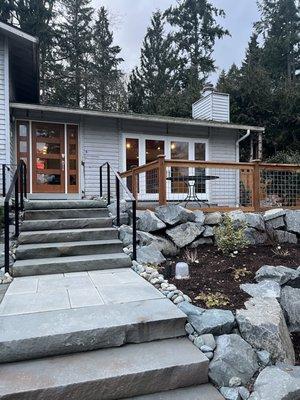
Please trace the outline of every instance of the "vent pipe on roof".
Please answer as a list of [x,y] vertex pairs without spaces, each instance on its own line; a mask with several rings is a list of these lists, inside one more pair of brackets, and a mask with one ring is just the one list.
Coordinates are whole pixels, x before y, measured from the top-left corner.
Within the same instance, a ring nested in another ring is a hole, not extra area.
[[203,88],[202,94],[201,98],[192,105],[192,115],[194,119],[208,120],[220,122],[230,122],[230,99],[229,94],[217,92],[212,84],[208,82]]

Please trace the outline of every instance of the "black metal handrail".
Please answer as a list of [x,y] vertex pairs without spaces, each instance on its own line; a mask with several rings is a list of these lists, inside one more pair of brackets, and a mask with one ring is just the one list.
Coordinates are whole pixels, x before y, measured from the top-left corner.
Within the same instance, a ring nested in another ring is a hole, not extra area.
[[128,197],[130,202],[132,203],[132,223],[133,245],[133,260],[136,260],[137,235],[136,232],[136,210],[137,202],[135,198],[124,183],[118,172],[107,162],[105,162],[99,167],[100,191],[100,197],[103,197],[103,168],[106,167],[107,169],[107,204],[110,205],[111,203],[111,171],[115,177],[116,187],[116,225],[120,226],[121,217],[120,198],[120,185]]
[[24,197],[27,198],[26,166],[25,162],[21,159],[17,165],[16,170],[14,174],[9,188],[5,197],[4,204],[4,251],[5,255],[4,262],[5,272],[9,272],[9,254],[10,246],[9,217],[9,213],[10,201],[14,193],[14,205],[15,227],[15,237],[17,238],[19,235],[19,213],[24,210]]

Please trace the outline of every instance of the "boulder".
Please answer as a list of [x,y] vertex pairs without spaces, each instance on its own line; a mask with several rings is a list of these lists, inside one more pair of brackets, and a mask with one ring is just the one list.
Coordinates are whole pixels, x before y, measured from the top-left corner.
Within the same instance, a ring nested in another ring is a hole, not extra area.
[[293,288],[289,286],[286,286],[282,289],[282,293],[280,301],[282,307],[286,316],[290,331],[295,332],[300,332],[300,289],[296,288]]
[[289,365],[279,364],[281,365],[267,367],[261,371],[254,385],[254,390],[249,399],[250,400],[296,400],[300,398],[300,367],[292,367]]
[[299,281],[300,284],[300,269],[299,271],[295,269],[286,267],[284,266],[274,266],[264,265],[256,272],[255,279],[258,282],[265,280],[272,280],[280,284],[281,285],[283,285],[287,283],[291,286],[290,282],[294,282]]
[[300,234],[300,210],[287,210],[286,213],[286,226],[287,230],[295,233]]
[[161,264],[166,261],[165,257],[163,255],[159,250],[155,249],[150,246],[143,246],[138,248],[137,249],[137,262],[141,264],[153,264],[157,265]]
[[167,230],[166,233],[175,244],[177,247],[182,248],[191,243],[204,231],[204,227],[199,227],[197,223],[189,222],[182,224],[175,227]]
[[205,238],[210,238],[214,237],[214,228],[210,226],[205,226],[205,229],[202,236]]
[[271,358],[270,353],[268,351],[264,350],[259,350],[261,351],[257,351],[258,360],[260,364],[264,367],[265,367],[270,364]]
[[252,297],[263,297],[280,298],[281,290],[281,286],[277,282],[270,280],[264,280],[256,284],[252,284],[248,283],[240,285],[240,289],[247,293],[248,294]]
[[263,217],[265,221],[269,221],[276,218],[285,216],[286,212],[286,211],[281,208],[276,208],[278,209],[272,209],[265,211],[265,212]]
[[273,232],[275,240],[279,243],[284,243],[297,244],[297,236],[296,234],[281,230],[277,230]]
[[211,213],[207,213],[205,216],[205,220],[204,223],[207,225],[219,225],[222,221],[222,214],[219,212],[215,212]]
[[285,226],[284,218],[282,216],[280,217],[279,217],[266,221],[266,230],[270,232],[274,229],[284,228]]
[[160,220],[155,214],[155,213],[149,210],[144,210],[146,211],[139,211],[137,214],[137,229],[143,231],[148,232],[152,232],[160,230],[165,228],[166,227],[165,223]]
[[291,364],[295,364],[295,354],[286,323],[280,306],[276,299],[255,297],[246,302],[245,305],[246,309],[237,310],[236,317],[240,332],[243,338],[256,349],[268,351],[271,355],[273,361],[282,361]]
[[123,242],[124,246],[128,246],[128,245],[132,244],[133,240],[132,232],[132,228],[130,226],[126,225],[121,225],[118,230],[119,232],[119,237],[122,242]]
[[188,316],[186,317],[194,316],[198,316],[203,314],[206,310],[202,308],[196,306],[186,301],[178,305],[178,308]]
[[232,312],[228,310],[212,309],[208,309],[196,314],[191,314],[187,315],[189,323],[192,325],[199,335],[210,333],[214,335],[218,335],[226,333],[231,333],[235,325],[235,320],[234,316]]
[[148,232],[137,231],[137,234],[140,245],[147,245],[154,249],[161,251],[163,255],[167,257],[176,255],[179,253],[179,249],[168,239],[160,236],[154,235]]
[[213,243],[213,239],[210,237],[202,237],[193,242],[190,246],[192,248],[196,248],[203,245],[212,245]]
[[191,222],[195,221],[196,217],[194,213],[191,211],[186,209],[179,205],[174,205],[170,204],[172,205],[160,206],[155,209],[155,212],[158,218],[167,224],[172,226],[176,225],[180,223]]
[[228,387],[221,387],[220,389],[220,393],[223,395],[225,400],[241,400],[241,399],[238,388]]
[[253,228],[249,227],[244,230],[244,231],[247,241],[252,245],[263,244],[267,242],[268,238],[267,234],[265,232],[261,232]]
[[246,223],[246,218],[244,212],[240,210],[234,210],[227,213],[227,214],[233,222],[235,227],[240,227],[241,225]]
[[252,347],[242,338],[237,334],[232,334],[228,335],[223,335],[218,337],[216,341],[217,345],[216,349],[214,353],[214,357],[209,366],[209,376],[213,383],[219,386],[224,386],[228,387],[231,379],[234,377],[240,378],[241,382],[243,385],[247,384],[252,377],[259,368],[256,354]]
[[[131,207],[131,203],[126,201],[127,200],[121,199],[120,202],[120,212],[122,213],[126,213]],[[112,203],[107,206],[108,211],[110,212],[112,216],[116,216],[117,213],[116,208],[117,210],[117,205],[116,201],[113,201]]]
[[264,231],[265,229],[265,225],[264,220],[261,214],[257,213],[245,213],[245,220],[248,226],[248,227],[253,228],[259,231]]
[[200,225],[203,225],[205,220],[205,215],[203,211],[199,210],[195,210],[194,213],[195,217],[195,221],[193,221]]

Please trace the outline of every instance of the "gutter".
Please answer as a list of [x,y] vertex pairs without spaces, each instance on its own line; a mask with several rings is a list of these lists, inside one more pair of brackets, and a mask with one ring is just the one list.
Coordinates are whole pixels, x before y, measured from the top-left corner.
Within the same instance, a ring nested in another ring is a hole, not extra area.
[[239,146],[241,142],[250,136],[251,132],[251,130],[249,129],[247,129],[247,133],[240,138],[236,141],[236,162],[239,162]]

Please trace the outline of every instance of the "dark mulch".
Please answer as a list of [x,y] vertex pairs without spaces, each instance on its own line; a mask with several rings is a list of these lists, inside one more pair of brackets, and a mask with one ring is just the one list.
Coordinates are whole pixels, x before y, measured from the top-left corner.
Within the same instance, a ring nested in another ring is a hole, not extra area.
[[[162,273],[181,290],[190,297],[195,305],[207,308],[206,304],[202,300],[196,299],[199,294],[220,293],[228,298],[229,303],[225,305],[219,304],[214,307],[219,308],[235,310],[239,308],[244,308],[244,302],[251,297],[239,289],[240,283],[249,283],[254,282],[254,277],[257,270],[264,265],[282,265],[295,268],[299,265],[300,255],[300,246],[294,245],[282,245],[280,250],[276,250],[276,246],[269,246],[251,246],[243,250],[235,257],[225,256],[213,246],[202,246],[197,249],[197,257],[198,263],[192,262],[187,260],[187,253],[184,251],[178,256],[168,261],[162,268]],[[190,267],[190,279],[186,280],[176,280],[174,276],[175,274],[175,264],[179,261],[187,261]],[[293,337],[298,360],[300,360],[300,335],[294,335]],[[237,270],[247,273],[244,276],[236,275]]]

